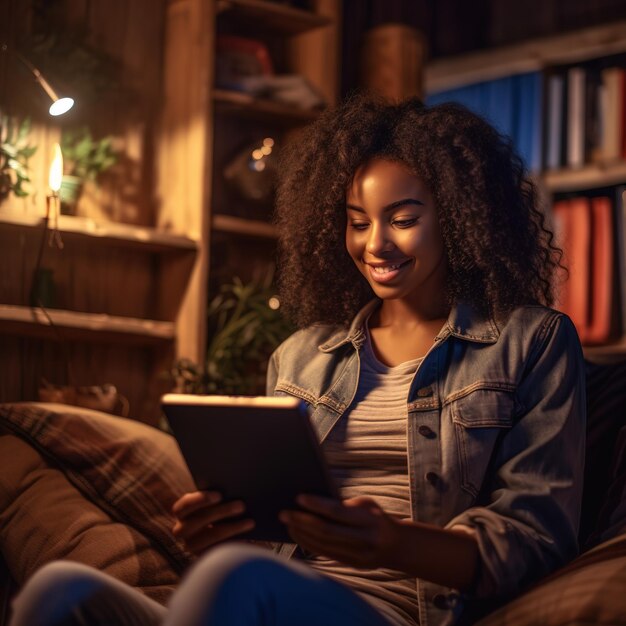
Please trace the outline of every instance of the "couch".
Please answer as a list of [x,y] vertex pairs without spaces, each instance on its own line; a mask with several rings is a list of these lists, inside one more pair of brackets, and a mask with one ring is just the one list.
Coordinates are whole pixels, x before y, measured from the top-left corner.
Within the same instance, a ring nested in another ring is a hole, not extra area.
[[[0,404],[0,626],[7,622],[10,596],[42,564],[60,557],[90,564],[134,586],[156,601],[165,603],[193,558],[172,535],[171,505],[179,495],[194,486],[175,442],[168,434],[141,423],[95,411],[58,404],[36,403]],[[466,620],[479,626],[549,626],[626,625],[626,362],[612,365],[587,364],[588,411],[587,456],[580,535],[581,555],[486,616]]]

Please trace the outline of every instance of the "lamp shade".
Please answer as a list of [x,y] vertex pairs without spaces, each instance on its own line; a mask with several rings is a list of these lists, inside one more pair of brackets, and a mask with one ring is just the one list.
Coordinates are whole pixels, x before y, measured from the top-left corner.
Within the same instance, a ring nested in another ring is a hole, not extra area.
[[49,108],[49,113],[53,116],[57,116],[61,115],[65,113],[72,108],[74,104],[74,100],[68,97],[59,98],[54,100]]

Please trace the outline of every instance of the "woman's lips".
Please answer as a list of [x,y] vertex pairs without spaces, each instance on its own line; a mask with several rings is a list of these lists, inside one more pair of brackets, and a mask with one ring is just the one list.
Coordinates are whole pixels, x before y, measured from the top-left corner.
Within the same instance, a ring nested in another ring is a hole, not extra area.
[[410,259],[401,262],[389,263],[383,266],[374,266],[367,264],[370,277],[374,281],[381,284],[384,284],[394,280],[405,267],[410,263]]

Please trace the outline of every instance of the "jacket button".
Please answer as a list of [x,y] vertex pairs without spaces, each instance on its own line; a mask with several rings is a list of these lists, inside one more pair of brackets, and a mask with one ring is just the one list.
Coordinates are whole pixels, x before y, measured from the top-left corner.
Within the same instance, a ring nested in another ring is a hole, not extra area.
[[447,597],[443,594],[439,594],[434,595],[432,599],[433,604],[436,608],[443,609],[448,609],[448,601]]
[[418,433],[423,436],[427,438],[433,438],[437,435],[436,434],[431,428],[426,425],[420,425],[418,429]]
[[417,395],[419,397],[429,397],[433,395],[433,391],[432,387],[428,386],[430,387],[425,387],[418,390]]
[[447,604],[449,608],[453,608],[459,603],[460,599],[460,594],[456,592],[450,592],[447,596]]
[[439,482],[439,475],[436,473],[431,471],[426,473],[425,478],[431,485],[436,486]]

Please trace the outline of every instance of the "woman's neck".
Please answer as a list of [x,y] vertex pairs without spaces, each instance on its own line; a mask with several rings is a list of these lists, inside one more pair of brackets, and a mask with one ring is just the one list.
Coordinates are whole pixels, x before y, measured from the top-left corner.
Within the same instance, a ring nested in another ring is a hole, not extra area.
[[391,327],[409,329],[441,322],[447,319],[450,309],[449,304],[442,298],[438,301],[420,302],[413,302],[403,299],[395,299],[383,300],[381,306],[371,320],[372,325],[379,327]]

